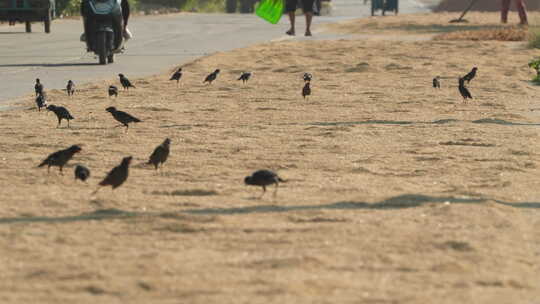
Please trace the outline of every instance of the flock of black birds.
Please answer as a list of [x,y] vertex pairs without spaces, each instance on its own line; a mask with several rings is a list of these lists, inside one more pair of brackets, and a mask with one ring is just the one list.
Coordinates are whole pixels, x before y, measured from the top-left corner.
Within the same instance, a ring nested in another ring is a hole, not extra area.
[[[44,87],[39,78],[35,82],[36,104],[39,112],[44,107],[49,111],[53,112],[58,118],[58,123],[57,127],[60,127],[62,120],[66,120],[69,129],[69,120],[75,119],[65,107],[53,105],[54,104],[47,105],[47,99]],[[50,167],[54,166],[59,167],[59,171],[63,176],[63,167],[72,159],[75,154],[83,150],[79,145],[73,145],[67,148],[57,151],[47,156],[37,167],[47,166],[47,172],[50,173]],[[132,156],[128,156],[123,158],[120,164],[112,169],[98,185],[101,186],[111,186],[113,190],[122,185],[127,179],[129,175],[129,166],[132,160]],[[276,195],[279,183],[285,181],[274,172],[269,170],[257,170],[250,176],[245,177],[244,181],[246,185],[261,186],[263,191],[261,197],[265,194],[267,186],[274,184],[275,186],[274,196]],[[159,170],[167,160],[169,156],[171,140],[167,137],[162,144],[156,147],[149,157],[147,164],[154,166],[155,170]],[[112,117],[128,130],[130,123],[136,123],[141,122],[141,120],[123,111],[118,110],[111,105],[104,110],[111,113]],[[78,163],[75,168],[74,172],[75,178],[84,182],[90,177],[90,169]],[[128,90],[135,87],[126,76],[120,73],[118,74],[120,82],[124,90]],[[309,85],[312,78],[311,74],[305,72],[304,79],[307,86],[307,92],[305,85],[302,93],[305,99],[311,93]],[[221,70],[218,69],[206,76],[203,82],[210,84],[217,79]],[[66,87],[66,91],[69,97],[74,96],[75,90],[75,83],[71,80],[69,80]],[[247,84],[252,75],[252,72],[243,72],[237,80]],[[182,68],[179,68],[170,78],[171,81],[175,80],[178,86],[179,82],[182,77]],[[109,99],[111,96],[118,97],[118,88],[111,84],[108,88]],[[100,186],[93,193],[98,193]]]
[[[74,118],[65,107],[53,105],[47,105],[47,100],[43,85],[40,79],[36,79],[35,87],[36,99],[36,104],[39,112],[43,107],[56,114],[59,128],[62,120],[66,120],[69,128],[69,121]],[[274,172],[269,170],[257,170],[250,176],[245,176],[244,183],[248,185],[261,186],[263,191],[261,197],[265,194],[267,186],[275,184],[274,197],[277,193],[279,182],[286,182]],[[113,190],[120,186],[127,180],[129,173],[129,166],[132,160],[132,155],[123,158],[120,164],[112,169],[99,184],[99,186],[111,186]],[[74,155],[82,150],[80,146],[74,145],[68,148],[54,152],[41,162],[38,168],[47,165],[48,173],[51,166],[58,166],[61,174],[63,168]],[[164,142],[155,148],[148,160],[147,164],[153,165],[156,171],[167,161],[170,151],[171,140],[167,138]],[[111,113],[112,117],[128,130],[130,123],[137,123],[141,120],[123,111],[117,110],[114,106],[106,107],[107,112]],[[458,80],[458,89],[464,100],[472,99],[472,95],[465,85],[465,80],[468,84],[475,78],[478,68],[474,67],[470,72]],[[303,77],[304,83],[302,90],[302,95],[304,99],[311,95],[311,89],[310,85],[313,78],[311,73],[304,73]],[[75,178],[84,182],[90,177],[90,170],[80,164],[75,167]],[[120,82],[124,90],[135,87],[126,76],[118,73]],[[203,82],[210,84],[217,79],[221,70],[218,69],[206,76]],[[178,68],[170,78],[169,81],[176,81],[178,85],[182,77],[182,68]],[[75,92],[75,83],[69,79],[66,89],[68,96],[72,96]],[[108,97],[118,97],[118,88],[111,84],[108,88]],[[252,72],[243,72],[237,80],[246,83],[252,77]],[[440,77],[438,76],[433,79],[433,88],[441,88]],[[94,195],[100,188],[94,190]]]
[[[458,78],[458,89],[460,93],[463,98],[464,103],[465,102],[469,99],[473,99],[473,98],[469,90],[465,85],[466,80],[468,85],[475,77],[478,69],[477,67],[473,67],[471,71],[464,76]],[[441,77],[437,76],[433,79],[433,87],[436,88],[440,88],[441,86],[440,82],[440,78]]]

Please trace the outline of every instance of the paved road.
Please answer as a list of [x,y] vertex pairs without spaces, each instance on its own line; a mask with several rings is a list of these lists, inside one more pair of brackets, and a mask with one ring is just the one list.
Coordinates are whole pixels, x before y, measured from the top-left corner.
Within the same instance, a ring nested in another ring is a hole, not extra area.
[[[110,79],[120,72],[132,77],[137,77],[159,73],[175,65],[218,51],[229,50],[275,39],[284,39],[284,33],[288,26],[288,20],[284,17],[278,25],[271,25],[253,15],[229,14],[174,14],[176,15],[136,17],[130,19],[130,28],[136,37],[127,43],[127,52],[118,56],[115,64],[103,66],[97,65],[93,54],[86,53],[79,39],[82,28],[81,20],[54,20],[51,34],[44,34],[42,24],[33,25],[34,33],[25,34],[23,24],[12,27],[0,26],[0,102],[29,93],[33,90],[33,80],[40,77],[46,89],[63,88],[69,78],[78,84],[97,79]],[[333,16],[316,17],[314,21],[314,32],[317,36],[317,24],[367,16],[370,12],[368,5],[363,5],[363,0],[333,0]],[[425,11],[426,7],[416,0],[400,0],[400,13],[408,13]],[[304,18],[298,18],[298,32],[303,32]]]

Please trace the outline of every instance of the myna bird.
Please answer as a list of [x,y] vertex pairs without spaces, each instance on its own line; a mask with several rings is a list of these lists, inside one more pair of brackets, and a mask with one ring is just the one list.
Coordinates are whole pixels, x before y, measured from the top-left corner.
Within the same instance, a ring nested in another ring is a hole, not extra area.
[[245,184],[248,185],[260,186],[264,189],[261,197],[265,194],[266,190],[266,186],[274,184],[276,185],[274,193],[274,197],[277,193],[279,182],[285,182],[285,180],[281,179],[277,174],[269,170],[259,170],[255,172],[250,176],[246,176],[244,180]]
[[65,107],[60,106],[56,106],[51,104],[45,108],[50,111],[54,112],[58,119],[58,123],[57,128],[61,126],[61,120],[63,119],[67,120],[67,124],[69,129],[69,121],[73,119],[75,119],[74,118]]
[[142,122],[139,119],[127,113],[122,111],[118,111],[115,107],[109,107],[105,110],[112,114],[113,118],[119,122],[123,125],[126,126],[126,133],[129,127],[129,123],[133,123]]
[[46,98],[46,96],[44,92],[40,93],[35,99],[36,104],[39,112],[40,110],[41,112],[41,108],[47,107]]
[[69,80],[67,84],[66,89],[68,96],[72,96],[74,94],[75,90],[75,85],[73,81],[71,80]]
[[76,145],[72,145],[72,146],[66,149],[55,152],[49,155],[38,167],[42,167],[46,165],[49,167],[47,167],[48,173],[51,166],[58,166],[61,174],[64,165],[65,166],[68,161],[72,158],[74,154],[79,152],[82,150],[80,146]]
[[170,143],[172,141],[168,138],[166,138],[163,143],[156,147],[153,152],[150,156],[148,162],[148,164],[150,164],[154,165],[155,169],[157,170],[160,164],[163,165],[163,164],[167,159],[169,155],[170,151]]
[[306,82],[302,90],[302,95],[305,100],[307,96],[311,95],[311,93],[310,82],[308,82],[310,81]]
[[312,79],[312,74],[308,73],[304,73],[303,78],[305,82],[310,82]]
[[177,84],[177,87],[182,76],[182,68],[178,68],[178,70],[173,74],[169,80],[171,81],[176,80]]
[[468,98],[471,99],[473,98],[471,94],[467,88],[466,88],[464,84],[464,80],[463,78],[459,78],[459,88],[458,86],[459,91],[465,102]]
[[36,82],[34,87],[36,96],[38,96],[38,95],[43,93],[43,84],[41,84],[39,77],[38,79],[37,77]]
[[[113,190],[120,186],[127,180],[129,173],[129,166],[133,157],[129,156],[123,158],[121,164],[113,168],[107,175],[99,184],[99,186],[112,186]],[[97,193],[100,188],[98,187],[93,194]]]
[[112,85],[110,85],[108,89],[108,93],[109,97],[115,96],[115,99],[118,95],[118,88],[116,86]]
[[243,72],[237,80],[237,81],[242,80],[244,84],[245,83],[249,80],[252,74],[251,72]]
[[475,78],[476,74],[476,73],[478,69],[477,67],[473,67],[471,71],[462,78],[468,82],[466,83],[468,83]]
[[132,84],[127,77],[126,77],[121,73],[119,74],[118,74],[120,81],[121,85],[123,86],[124,90],[129,90],[130,87],[135,88],[134,84],[133,86]]
[[433,88],[440,88],[440,78],[439,76],[435,76],[437,77],[433,78]]
[[215,80],[220,72],[219,68],[218,70],[217,68],[216,70],[207,76],[203,82],[204,83],[208,82],[210,84]]
[[81,165],[77,165],[74,170],[75,180],[79,179],[84,182],[90,177],[90,170],[87,168]]

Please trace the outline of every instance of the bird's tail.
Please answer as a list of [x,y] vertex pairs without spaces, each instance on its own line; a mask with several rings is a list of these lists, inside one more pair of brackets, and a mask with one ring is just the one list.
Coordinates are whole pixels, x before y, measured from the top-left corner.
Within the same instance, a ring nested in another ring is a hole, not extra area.
[[134,122],[142,122],[140,119],[136,118],[134,118]]
[[237,80],[237,81],[242,80],[242,76],[240,76]]
[[36,167],[42,167],[46,165],[47,163],[48,162],[44,161],[39,165]]
[[73,119],[75,118],[71,115],[69,115],[69,119]]

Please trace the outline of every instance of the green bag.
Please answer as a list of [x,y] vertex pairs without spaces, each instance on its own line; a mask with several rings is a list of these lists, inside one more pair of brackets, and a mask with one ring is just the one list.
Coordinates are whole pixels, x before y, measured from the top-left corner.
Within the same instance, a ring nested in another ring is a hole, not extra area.
[[255,11],[256,15],[273,24],[277,24],[283,14],[284,8],[284,0],[261,0],[258,5]]

